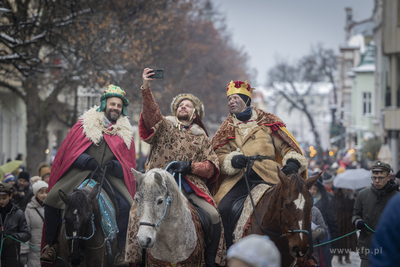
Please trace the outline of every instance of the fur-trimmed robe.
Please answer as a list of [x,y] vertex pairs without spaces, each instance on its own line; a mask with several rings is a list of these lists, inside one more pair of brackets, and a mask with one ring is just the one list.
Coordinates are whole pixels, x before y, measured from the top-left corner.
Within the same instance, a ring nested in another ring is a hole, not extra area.
[[267,156],[268,158],[261,161],[254,161],[253,169],[261,178],[267,182],[274,184],[279,182],[277,171],[277,167],[282,168],[290,158],[298,160],[301,165],[299,172],[306,179],[307,160],[302,154],[300,147],[292,135],[287,130],[284,123],[276,116],[252,106],[252,115],[248,122],[241,122],[229,114],[213,138],[213,147],[219,159],[221,171],[217,184],[220,185],[214,197],[218,204],[222,199],[243,176],[241,169],[234,169],[231,163],[231,159],[236,155],[242,154],[246,156],[253,156],[258,155]]
[[[216,207],[214,200],[207,186],[214,182],[218,176],[219,172],[219,164],[217,156],[213,150],[211,142],[203,129],[199,125],[194,124],[186,131],[179,128],[178,119],[174,116],[163,117],[151,92],[150,88],[142,90],[143,102],[143,108],[139,124],[140,137],[152,146],[146,164],[147,169],[159,168],[164,169],[173,161],[188,161],[192,160],[191,173],[184,176],[188,184],[197,195]],[[138,253],[134,252],[140,248],[135,238],[130,240],[129,236],[136,236],[137,230],[136,223],[137,225],[136,206],[134,202],[131,209],[128,230],[128,235],[126,248],[127,254],[126,261],[131,262],[137,262],[141,259]],[[220,265],[225,265],[225,257],[226,247],[222,230],[219,246],[215,262]]]

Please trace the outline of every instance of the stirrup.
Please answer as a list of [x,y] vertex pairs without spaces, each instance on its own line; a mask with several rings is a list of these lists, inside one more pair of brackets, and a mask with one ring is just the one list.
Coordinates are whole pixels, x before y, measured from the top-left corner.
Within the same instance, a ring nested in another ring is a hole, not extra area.
[[[40,260],[41,262],[48,263],[55,263],[57,257],[57,253],[56,249],[53,246],[47,245],[41,250]],[[54,255],[53,257],[53,261],[47,260],[42,259],[42,255],[47,255],[49,254],[44,254],[44,251],[48,248],[49,248],[53,251]]]

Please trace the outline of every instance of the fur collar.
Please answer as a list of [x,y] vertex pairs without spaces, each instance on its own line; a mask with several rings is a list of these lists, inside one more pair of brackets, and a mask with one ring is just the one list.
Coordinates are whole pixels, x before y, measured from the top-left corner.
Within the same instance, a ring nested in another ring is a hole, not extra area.
[[[83,132],[89,140],[91,140],[97,146],[103,137],[103,133],[101,125],[103,125],[103,121],[105,114],[102,110],[102,112],[95,111],[99,106],[95,106],[87,111],[79,118],[82,122]],[[133,128],[130,123],[128,117],[121,115],[115,124],[111,126],[111,130],[117,129],[116,134],[121,138],[122,138],[128,149],[130,149],[131,144],[133,137]]]
[[[190,133],[197,136],[206,135],[205,131],[199,126],[197,124],[193,124],[191,128],[190,129]],[[172,122],[175,127],[177,126],[178,122],[176,116],[166,116],[165,118],[171,122]]]

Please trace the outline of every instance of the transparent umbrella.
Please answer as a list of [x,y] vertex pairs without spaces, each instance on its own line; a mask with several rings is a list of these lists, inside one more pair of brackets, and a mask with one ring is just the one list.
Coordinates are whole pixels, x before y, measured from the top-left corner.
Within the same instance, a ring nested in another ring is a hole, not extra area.
[[366,169],[361,168],[359,169],[351,169],[347,170],[344,172],[339,174],[334,178],[333,185],[338,188],[345,188],[354,190],[363,188],[371,185],[372,182],[371,177],[371,171],[366,170]]
[[19,160],[16,160],[5,163],[5,164],[0,166],[0,179],[2,180],[5,174],[7,173],[11,173],[17,169],[22,163],[23,162]]

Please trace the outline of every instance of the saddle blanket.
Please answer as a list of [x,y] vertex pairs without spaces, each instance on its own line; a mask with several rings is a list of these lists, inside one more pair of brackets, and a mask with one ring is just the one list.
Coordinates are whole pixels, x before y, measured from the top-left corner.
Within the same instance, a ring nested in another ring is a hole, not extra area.
[[[114,207],[111,201],[106,193],[105,193],[103,189],[100,193],[98,200],[100,208],[100,212],[102,215],[102,220],[101,222],[104,235],[108,240],[113,240],[118,233],[119,232],[116,220],[116,212]],[[81,189],[86,186],[93,187],[97,184],[95,180],[89,179],[91,180],[85,180],[77,189]]]
[[[244,203],[243,210],[236,225],[233,235],[233,243],[237,243],[240,239],[244,237],[245,230],[247,229],[250,223],[250,220],[253,213],[253,207],[250,199],[250,195],[248,195]],[[259,184],[251,190],[251,194],[254,202],[254,205],[257,206],[258,202],[271,186],[266,184]]]

